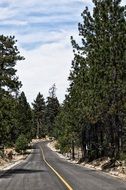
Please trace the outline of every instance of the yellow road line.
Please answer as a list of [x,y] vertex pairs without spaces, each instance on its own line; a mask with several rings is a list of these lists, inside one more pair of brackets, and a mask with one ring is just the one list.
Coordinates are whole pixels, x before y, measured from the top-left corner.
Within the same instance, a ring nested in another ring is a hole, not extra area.
[[64,184],[68,189],[69,190],[73,190],[73,189],[65,180],[64,178],[63,180],[63,177],[50,165],[45,158],[44,152],[41,146],[40,147],[42,154],[44,162],[48,165],[51,170],[55,173]]

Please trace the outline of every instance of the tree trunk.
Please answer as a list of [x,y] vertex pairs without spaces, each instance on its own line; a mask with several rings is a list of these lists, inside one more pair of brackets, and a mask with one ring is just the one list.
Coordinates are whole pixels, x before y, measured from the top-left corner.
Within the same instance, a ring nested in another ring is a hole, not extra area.
[[38,140],[39,136],[39,121],[37,121],[37,128],[36,137]]
[[75,157],[75,151],[74,140],[72,140],[72,158],[74,161]]

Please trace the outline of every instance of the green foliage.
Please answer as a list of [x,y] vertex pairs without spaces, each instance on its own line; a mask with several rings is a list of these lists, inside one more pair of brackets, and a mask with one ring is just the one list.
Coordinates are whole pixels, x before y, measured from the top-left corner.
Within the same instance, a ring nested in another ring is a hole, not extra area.
[[24,59],[24,57],[20,56],[20,54],[16,46],[16,42],[17,42],[14,37],[12,37],[0,35],[0,144],[8,144],[10,141],[12,146],[15,140],[16,128],[17,123],[16,112],[16,100],[15,96],[17,95],[18,91],[21,86],[21,82],[19,80],[18,82],[18,77],[16,75],[16,71],[18,71],[14,68],[17,62]]
[[14,98],[10,95],[4,94],[6,95],[2,96],[0,103],[0,144],[7,143],[8,141],[13,142],[11,138],[11,134],[13,133],[12,131],[14,130],[15,126],[14,127],[14,122],[16,122],[15,113],[15,102]]
[[38,93],[38,94],[35,101],[34,102],[33,104],[32,102],[33,107],[34,121],[34,136],[38,137],[36,138],[40,137],[38,138],[43,137],[45,137],[46,132],[45,119],[45,101],[43,95],[40,94],[42,93]]
[[15,145],[15,150],[20,153],[25,152],[28,146],[28,139],[24,136],[26,135],[21,134],[17,139]]
[[121,160],[125,160],[126,162],[126,152],[121,152],[120,155],[119,159]]
[[1,149],[0,152],[0,158],[4,158],[4,153]]
[[54,131],[54,127],[55,119],[57,115],[59,112],[60,107],[59,102],[56,96],[56,90],[55,83],[52,87],[51,89],[50,87],[49,93],[49,97],[47,97],[46,108],[46,121],[47,131],[48,135],[53,136],[54,134],[53,135]]
[[17,69],[16,71],[15,67],[18,61],[24,60],[24,57],[20,56],[20,53],[17,48],[16,43],[15,37],[10,36],[6,36],[0,35],[0,145],[3,144],[7,146],[12,146],[14,145],[16,140],[19,136],[19,134],[25,134],[29,141],[32,137],[31,131],[32,127],[32,116],[33,118],[32,113],[30,106],[27,102],[25,95],[23,92],[19,96],[19,88],[21,87],[21,83],[16,75]]
[[17,107],[17,117],[18,121],[17,126],[17,130],[18,134],[22,133],[25,134],[25,135],[29,141],[32,139],[32,134],[33,136],[32,132],[33,124],[33,116],[32,111],[28,102],[27,101],[26,97],[24,92],[22,92],[18,98]]
[[66,153],[70,151],[70,146],[71,148],[70,144],[71,145],[69,141],[67,136],[62,136],[61,138],[60,136],[58,143],[59,141],[59,148],[61,153]]
[[45,137],[45,135],[51,136],[55,136],[55,129],[54,127],[55,119],[59,111],[59,107],[60,107],[58,100],[55,93],[56,92],[56,88],[54,84],[49,90],[49,97],[47,97],[47,101],[46,104],[43,95],[42,96],[39,92],[36,98],[32,104],[33,106],[34,125],[34,130],[33,132],[35,137],[39,138],[44,137]]
[[[121,1],[107,0],[97,1],[99,0],[94,0],[93,14],[91,14],[87,6],[82,14],[83,22],[78,24],[79,34],[83,44],[79,44],[71,37],[74,54],[74,58],[69,78],[70,84],[66,98],[61,112],[56,121],[56,125],[60,125],[59,130],[57,126],[57,134],[60,133],[59,141],[61,145],[64,141],[63,139],[70,139],[81,145],[83,152],[83,157],[91,159],[104,156],[118,157],[120,153],[124,149],[126,136],[124,135],[126,126],[125,120],[126,106],[125,108],[126,96],[126,45],[126,19],[125,15],[126,11],[126,7],[120,5]],[[68,145],[69,148],[69,141],[65,141]],[[60,128],[62,132],[59,132]]]
[[24,59],[25,58],[21,56],[20,57],[19,52],[15,44],[16,44],[17,40],[16,42],[15,37],[9,36],[11,37],[0,35],[0,95],[2,91],[7,91],[4,89],[8,89],[9,92],[11,90],[16,91],[21,87],[21,82],[18,81],[18,77],[16,75],[16,69],[14,68],[17,62]]

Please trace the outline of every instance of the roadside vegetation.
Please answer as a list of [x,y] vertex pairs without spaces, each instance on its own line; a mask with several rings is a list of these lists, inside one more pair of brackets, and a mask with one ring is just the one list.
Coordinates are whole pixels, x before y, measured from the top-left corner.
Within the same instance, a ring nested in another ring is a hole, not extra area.
[[[10,148],[10,147],[14,148],[19,153],[24,153],[27,148],[27,146],[33,138],[40,138],[44,137],[48,134],[51,135],[53,130],[54,122],[56,116],[59,111],[60,106],[57,98],[55,94],[56,88],[55,83],[49,90],[49,97],[47,97],[46,103],[42,94],[38,93],[35,101],[32,103],[33,107],[28,103],[24,92],[19,92],[22,85],[17,76],[16,75],[16,71],[15,67],[18,62],[24,60],[24,56],[21,56],[16,45],[17,42],[14,37],[10,36],[6,36],[0,35],[0,157],[4,157],[4,153],[6,148]],[[12,150],[11,153],[12,155]]]
[[39,91],[31,107],[28,102],[24,92],[19,92],[22,85],[17,76],[15,66],[18,61],[22,61],[25,59],[20,54],[16,45],[15,37],[0,35],[0,148],[1,146],[0,155],[2,158],[3,154],[3,147],[15,147],[18,152],[23,152],[26,148],[28,143],[34,138],[44,138],[47,136],[54,137],[57,142],[56,148],[60,149],[60,153],[70,153],[73,159],[75,159],[75,151],[81,149],[81,155],[80,162],[84,161],[89,162],[100,158],[109,157],[112,165],[117,159],[126,160],[126,7],[121,6],[121,0],[93,0],[94,5],[92,13],[89,10],[87,6],[82,13],[82,23],[78,24],[79,35],[81,39],[81,43],[79,43],[71,36],[71,40],[74,56],[69,77],[69,85],[65,99],[61,106],[56,95],[56,88],[55,83],[49,90],[49,95],[45,100],[43,95]]
[[62,153],[65,152],[71,151],[73,159],[75,158],[75,147],[81,147],[82,153],[82,157],[80,161],[92,161],[99,158],[106,157],[110,157],[113,162],[118,159],[126,159],[126,7],[121,6],[121,0],[93,0],[94,5],[92,13],[89,10],[87,6],[82,13],[82,23],[78,24],[79,35],[82,43],[79,43],[71,37],[74,55],[74,61],[73,59],[69,79],[70,85],[65,99],[60,112],[57,117],[55,123],[55,136],[58,141],[58,145]]

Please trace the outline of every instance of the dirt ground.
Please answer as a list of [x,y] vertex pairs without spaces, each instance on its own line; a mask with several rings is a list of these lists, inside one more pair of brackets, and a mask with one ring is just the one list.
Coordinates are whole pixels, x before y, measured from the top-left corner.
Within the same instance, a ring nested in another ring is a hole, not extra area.
[[13,158],[11,160],[5,157],[6,158],[0,158],[0,170],[4,170],[8,169],[16,164],[20,163],[22,160],[27,159],[25,158],[29,155],[25,154],[27,155],[17,155],[13,156]]
[[[34,150],[32,149],[28,149],[26,150],[26,154],[22,155],[24,154],[21,154],[17,153],[13,147],[11,148],[5,148],[4,151],[4,156],[2,159],[0,156],[0,169],[1,171],[4,170],[8,169],[19,163],[27,158],[29,154]],[[30,143],[29,145],[33,146],[34,144],[41,141],[45,141],[45,139],[33,139]]]

